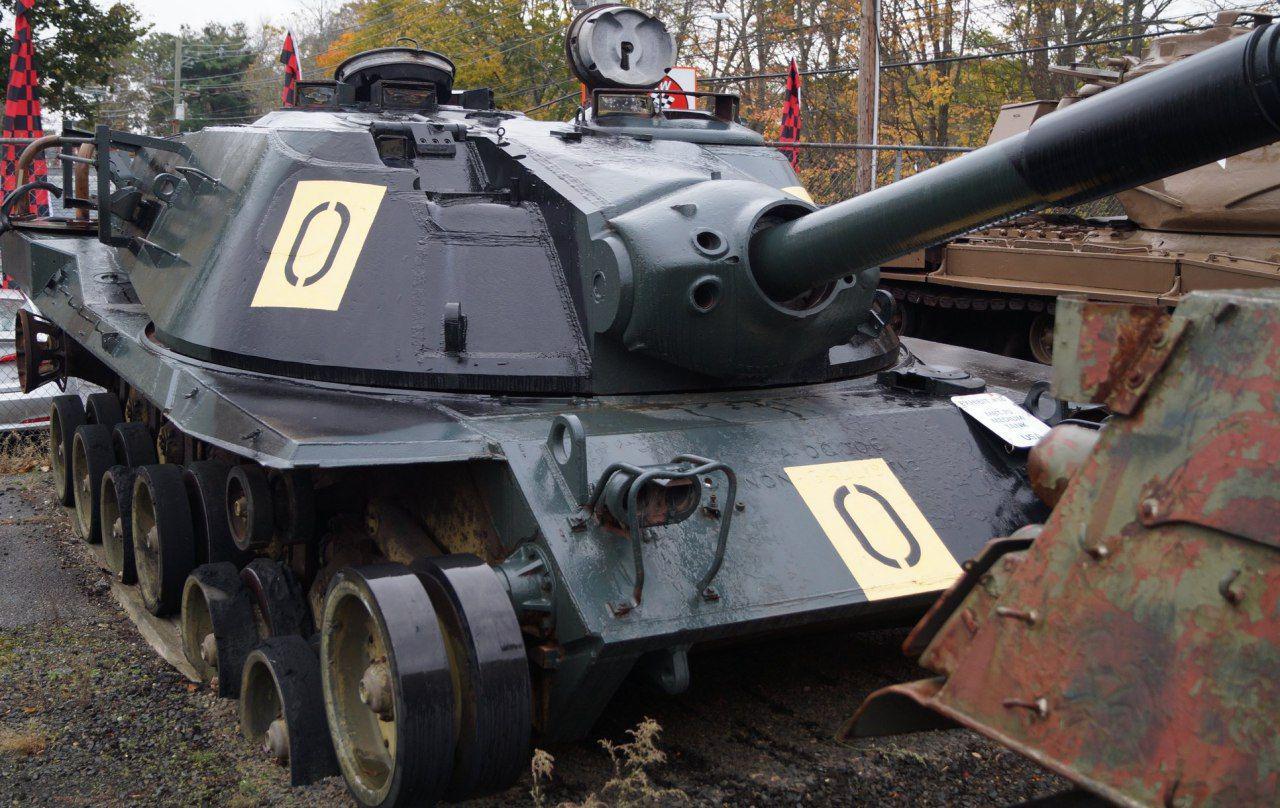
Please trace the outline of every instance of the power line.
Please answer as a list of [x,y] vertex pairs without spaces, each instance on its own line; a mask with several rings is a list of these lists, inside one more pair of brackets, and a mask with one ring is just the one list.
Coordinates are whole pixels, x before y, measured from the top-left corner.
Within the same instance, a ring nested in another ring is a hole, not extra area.
[[[1158,36],[1208,30],[1215,26],[1197,26],[1171,31],[1163,31],[1078,41],[1052,45],[1039,46],[984,53],[916,60],[882,63],[880,70],[944,64],[1020,55],[1137,40]],[[708,77],[701,80],[705,83],[717,83],[758,79],[786,78],[787,72],[768,72],[762,73],[728,76]],[[799,74],[814,76],[855,73],[860,69],[856,66],[805,70]]]
[[545,102],[531,108],[524,110],[525,115],[554,105],[564,101],[578,96],[578,92],[572,92],[552,100]]

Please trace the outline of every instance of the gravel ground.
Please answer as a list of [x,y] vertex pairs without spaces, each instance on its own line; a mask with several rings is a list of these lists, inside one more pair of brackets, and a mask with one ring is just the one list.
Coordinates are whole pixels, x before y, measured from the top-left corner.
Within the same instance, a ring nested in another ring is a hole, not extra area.
[[[0,658],[0,805],[350,805],[339,777],[305,789],[289,789],[286,771],[267,760],[238,735],[236,706],[187,681],[152,652],[110,596],[106,579],[72,531],[68,512],[56,505],[47,473],[0,478],[0,594]],[[901,631],[826,634],[694,655],[691,661],[693,687],[681,697],[660,696],[637,684],[626,684],[595,728],[594,736],[625,742],[627,731],[649,716],[664,727],[659,743],[669,759],[651,769],[655,784],[683,792],[692,803],[704,805],[1009,805],[1066,788],[1062,780],[966,731],[935,732],[841,744],[832,739],[837,728],[869,691],[923,674],[900,657]],[[547,802],[580,801],[602,788],[613,772],[609,757],[595,740],[547,749],[556,761],[546,795]],[[528,776],[518,787],[476,805],[530,804]]]

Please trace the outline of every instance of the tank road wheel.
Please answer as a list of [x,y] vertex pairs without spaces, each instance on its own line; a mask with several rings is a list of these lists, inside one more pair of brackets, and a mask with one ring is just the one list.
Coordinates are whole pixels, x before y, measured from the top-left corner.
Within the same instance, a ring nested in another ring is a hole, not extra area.
[[123,414],[119,399],[115,394],[108,392],[97,392],[88,395],[85,402],[86,422],[92,424],[101,424],[109,429],[124,421]]
[[301,585],[293,571],[282,563],[266,558],[259,558],[252,561],[241,571],[240,575],[254,609],[259,635],[263,638],[295,635],[304,637],[312,635],[314,621]]
[[1041,312],[1032,319],[1028,332],[1028,341],[1030,350],[1034,358],[1041,363],[1051,365],[1053,360],[1054,324],[1054,318],[1052,312]]
[[74,504],[74,485],[72,477],[71,460],[74,436],[77,429],[85,423],[85,410],[78,395],[68,394],[54,397],[51,401],[49,435],[50,466],[54,477],[57,496],[61,504],[69,506]]
[[108,568],[118,580],[125,584],[133,585],[137,581],[131,521],[132,495],[136,471],[121,465],[114,465],[103,475],[100,488],[100,530]]
[[74,481],[75,521],[78,532],[86,542],[97,543],[100,539],[100,493],[101,481],[109,468],[114,465],[114,454],[111,447],[111,436],[108,428],[100,424],[84,424],[76,430],[73,440],[71,459],[72,476]]
[[458,732],[454,766],[446,801],[461,801],[500,791],[512,785],[527,768],[532,720],[531,683],[522,632],[509,596],[494,570],[474,555],[460,554],[427,560],[416,567],[431,599],[450,649],[458,708]]
[[315,536],[315,501],[310,476],[305,470],[270,470],[268,475],[273,511],[274,528],[280,542],[287,545],[307,543]]
[[444,796],[454,765],[455,731],[454,691],[448,652],[432,604],[419,577],[400,565],[387,564],[339,570],[330,586],[325,600],[320,655],[326,713],[339,765],[353,797],[364,806],[431,805]]
[[201,563],[232,562],[241,567],[251,558],[237,547],[232,538],[227,518],[226,497],[226,481],[231,468],[230,464],[219,460],[195,461],[186,467],[183,473],[193,519],[197,561]]
[[309,642],[298,636],[268,638],[251,652],[244,667],[240,692],[240,725],[246,739],[262,746],[266,752],[289,768],[291,786],[306,785],[339,772],[323,708],[323,693],[320,668],[316,653]]
[[161,616],[172,614],[180,608],[185,579],[194,567],[194,544],[192,519],[180,467],[159,463],[138,468],[134,484],[131,517],[138,582],[144,605],[151,613]]
[[227,520],[234,543],[240,549],[247,552],[265,549],[270,543],[273,531],[273,511],[271,501],[270,485],[265,470],[256,465],[242,464],[233,467],[228,474],[226,486],[226,496]]
[[157,464],[158,460],[150,431],[145,424],[138,422],[124,422],[114,426],[112,432],[112,440],[117,462],[131,468]]
[[185,657],[207,683],[217,676],[217,693],[222,698],[234,698],[240,695],[241,674],[247,657],[258,641],[250,600],[233,563],[223,562],[199,566],[188,576],[183,589],[180,626]]

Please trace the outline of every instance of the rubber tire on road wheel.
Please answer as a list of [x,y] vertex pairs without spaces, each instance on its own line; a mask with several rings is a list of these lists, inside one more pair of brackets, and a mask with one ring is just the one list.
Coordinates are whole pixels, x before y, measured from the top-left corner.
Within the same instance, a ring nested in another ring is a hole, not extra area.
[[243,669],[240,691],[240,725],[244,737],[257,746],[263,745],[271,725],[277,718],[283,719],[287,741],[287,758],[291,786],[306,785],[340,773],[324,713],[322,680],[317,653],[308,641],[298,636],[268,638],[250,653]]
[[264,638],[274,636],[309,636],[314,633],[314,620],[302,587],[293,571],[285,564],[266,558],[256,558],[241,570],[241,577],[261,624],[260,636]]
[[521,628],[510,598],[494,569],[472,554],[458,554],[422,560],[415,568],[429,595],[453,653],[454,679],[460,710],[454,768],[445,800],[453,803],[507,790],[524,772],[528,764],[532,721],[532,695],[528,662]]
[[1047,311],[1038,314],[1032,319],[1028,327],[1027,340],[1028,348],[1035,360],[1043,364],[1052,365],[1053,361],[1054,327],[1054,315]]
[[[233,467],[227,477],[226,500],[227,521],[234,542],[239,549],[248,552],[263,550],[270,544],[274,529],[270,487],[266,471],[256,464],[241,464]],[[236,511],[239,506],[241,512],[238,516]]]
[[[237,568],[230,561],[198,566],[187,578],[183,591],[180,623],[183,650],[187,660],[207,683],[217,676],[217,694],[224,698],[237,698],[240,694],[240,684],[245,660],[258,642],[249,596],[240,580]],[[213,634],[216,657],[212,665],[206,662],[202,653],[204,639]]]
[[[385,564],[339,570],[328,589],[324,606],[320,657],[326,713],[339,765],[355,800],[365,806],[434,805],[446,794],[454,764],[455,732],[454,728],[455,700],[448,652],[432,604],[419,577],[400,564]],[[385,665],[387,689],[381,692],[390,708],[376,714],[360,697],[364,682],[374,665]],[[384,746],[385,734],[393,735],[396,743]]]
[[304,470],[281,470],[273,469],[267,473],[273,507],[273,525],[275,534],[281,544],[289,545],[306,543],[315,537],[315,497],[309,473]]
[[158,459],[155,447],[154,438],[146,425],[139,422],[124,422],[114,426],[112,440],[117,462],[131,468],[158,464]]
[[137,582],[131,521],[132,495],[136,471],[123,465],[115,465],[108,469],[101,482],[99,498],[100,502],[100,529],[108,568],[121,583],[131,585]]
[[68,394],[51,398],[49,436],[50,467],[54,475],[56,492],[59,502],[65,506],[74,505],[74,483],[72,477],[71,460],[74,436],[77,429],[85,423],[85,414],[83,405],[78,395]]
[[115,463],[109,428],[100,424],[84,424],[77,429],[73,440],[72,459],[72,473],[75,489],[75,522],[78,534],[88,543],[98,543],[100,539],[100,491],[102,478]]
[[120,402],[115,394],[108,392],[96,392],[88,395],[85,402],[86,422],[92,424],[101,424],[109,429],[124,421],[123,413]]
[[184,470],[184,477],[194,524],[197,563],[233,562],[238,568],[244,566],[252,556],[236,547],[227,522],[226,491],[226,481],[231,468],[230,464],[220,460],[206,460],[191,462]]
[[147,610],[158,616],[166,616],[179,611],[186,578],[195,566],[193,526],[181,468],[170,464],[146,465],[138,469],[133,491],[133,504],[131,516],[140,593]]

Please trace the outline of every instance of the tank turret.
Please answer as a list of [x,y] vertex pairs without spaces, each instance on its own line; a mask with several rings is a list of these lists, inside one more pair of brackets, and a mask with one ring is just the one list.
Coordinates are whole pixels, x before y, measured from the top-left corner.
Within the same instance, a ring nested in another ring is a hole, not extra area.
[[[572,24],[566,44],[570,62],[589,87],[591,101],[570,123],[548,123],[492,108],[491,92],[453,90],[453,65],[444,55],[411,47],[365,52],[342,63],[332,81],[302,83],[300,108],[272,112],[250,126],[209,128],[176,141],[141,140],[98,130],[99,198],[113,200],[100,215],[100,239],[126,249],[118,257],[162,344],[189,356],[282,375],[325,381],[443,390],[559,394],[636,393],[809,382],[864,374],[895,362],[898,347],[871,316],[881,262],[979,225],[1045,204],[1092,198],[1268,143],[1279,137],[1280,97],[1271,72],[1278,30],[1268,27],[1048,116],[1026,132],[891,186],[819,211],[808,201],[785,158],[738,122],[735,96],[694,92],[686,109],[668,109],[654,91],[676,51],[661,21],[622,5],[585,10]],[[1150,126],[1177,114],[1180,127]]]

